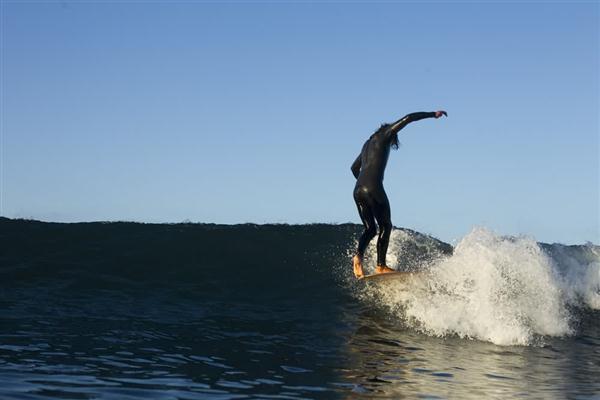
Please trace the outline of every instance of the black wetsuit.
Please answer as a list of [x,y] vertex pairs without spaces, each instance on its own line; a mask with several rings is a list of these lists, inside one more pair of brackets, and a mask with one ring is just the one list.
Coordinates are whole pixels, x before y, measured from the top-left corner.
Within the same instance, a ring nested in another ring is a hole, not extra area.
[[384,124],[365,142],[359,155],[352,165],[351,170],[357,180],[354,190],[354,198],[357,205],[359,214],[364,225],[365,229],[359,241],[357,254],[362,259],[365,250],[369,242],[376,234],[375,220],[379,226],[379,235],[377,243],[377,266],[386,266],[385,260],[392,226],[389,202],[383,186],[384,171],[386,166],[392,144],[397,141],[397,132],[409,123],[423,119],[435,117],[436,112],[418,112],[409,114],[392,124]]

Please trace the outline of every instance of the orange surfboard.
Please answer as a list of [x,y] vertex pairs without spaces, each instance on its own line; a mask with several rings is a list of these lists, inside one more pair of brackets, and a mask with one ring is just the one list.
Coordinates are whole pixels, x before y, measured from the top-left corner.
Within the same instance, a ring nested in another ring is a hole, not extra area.
[[389,280],[402,279],[406,279],[415,274],[414,272],[397,271],[395,272],[383,273],[366,275],[358,279],[364,281],[380,281]]

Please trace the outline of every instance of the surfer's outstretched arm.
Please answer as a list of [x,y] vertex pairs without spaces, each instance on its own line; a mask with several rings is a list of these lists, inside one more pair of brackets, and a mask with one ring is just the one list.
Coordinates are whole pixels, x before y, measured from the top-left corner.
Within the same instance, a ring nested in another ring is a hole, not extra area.
[[391,125],[387,132],[388,135],[393,135],[410,123],[423,119],[428,118],[440,118],[443,114],[443,116],[447,116],[447,112],[441,110],[440,111],[430,112],[419,112],[408,114]]
[[353,163],[351,167],[351,170],[355,178],[358,179],[359,174],[361,166],[361,154],[359,154],[355,161]]

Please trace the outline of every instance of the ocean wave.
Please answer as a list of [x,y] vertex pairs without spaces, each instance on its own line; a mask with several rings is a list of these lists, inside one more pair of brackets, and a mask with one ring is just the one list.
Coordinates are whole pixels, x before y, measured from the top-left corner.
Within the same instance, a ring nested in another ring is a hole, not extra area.
[[[600,310],[600,246],[590,244],[575,246],[538,243],[532,238],[500,236],[484,228],[475,229],[461,240],[455,248],[434,238],[407,229],[395,228],[392,233],[388,255],[389,266],[406,271],[423,271],[406,282],[391,281],[380,284],[365,284],[354,279],[350,259],[362,227],[355,224],[268,225],[162,224],[146,224],[125,222],[64,224],[0,218],[0,284],[5,302],[4,314],[16,315],[30,309],[28,299],[46,296],[50,303],[66,296],[84,296],[88,304],[95,304],[95,300],[118,295],[121,303],[141,301],[149,297],[172,304],[223,302],[246,304],[276,304],[308,310],[320,304],[334,304],[344,311],[355,294],[363,300],[361,308],[383,303],[395,318],[410,328],[435,336],[455,335],[505,345],[525,345],[538,343],[545,336],[576,335],[579,322],[593,310]],[[375,257],[375,239],[367,252],[365,264],[373,265]]]
[[[377,301],[388,307],[396,317],[401,319],[410,327],[431,335],[439,336],[454,335],[491,342],[500,345],[526,345],[539,343],[546,336],[564,336],[574,334],[580,309],[600,309],[600,247],[590,244],[578,246],[567,246],[559,244],[541,244],[529,237],[512,237],[500,236],[485,228],[475,228],[459,242],[451,256],[438,258],[422,266],[423,272],[406,281],[389,281],[385,284],[369,285],[360,293],[363,298]],[[411,238],[404,233],[393,231],[391,239],[390,249],[403,249]],[[393,266],[402,270],[403,251],[396,251]],[[374,256],[375,248],[369,247],[370,257]]]

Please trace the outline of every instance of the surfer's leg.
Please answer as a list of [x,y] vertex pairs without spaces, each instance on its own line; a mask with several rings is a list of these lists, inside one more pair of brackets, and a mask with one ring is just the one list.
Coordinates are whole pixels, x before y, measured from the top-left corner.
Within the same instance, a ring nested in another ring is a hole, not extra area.
[[390,207],[388,199],[384,191],[378,197],[378,201],[374,209],[374,215],[377,221],[379,228],[379,234],[377,244],[377,262],[376,273],[381,273],[394,272],[396,271],[386,266],[386,255],[392,228]]
[[376,234],[376,228],[374,216],[370,206],[355,195],[355,199],[361,220],[365,228],[359,240],[357,251],[357,254],[353,257],[354,271],[355,276],[359,278],[363,276],[362,263],[364,253],[370,241]]
[[357,254],[362,258],[367,247],[369,243],[377,233],[374,215],[370,207],[361,203],[357,203],[358,208],[361,219],[365,228],[359,240]]

